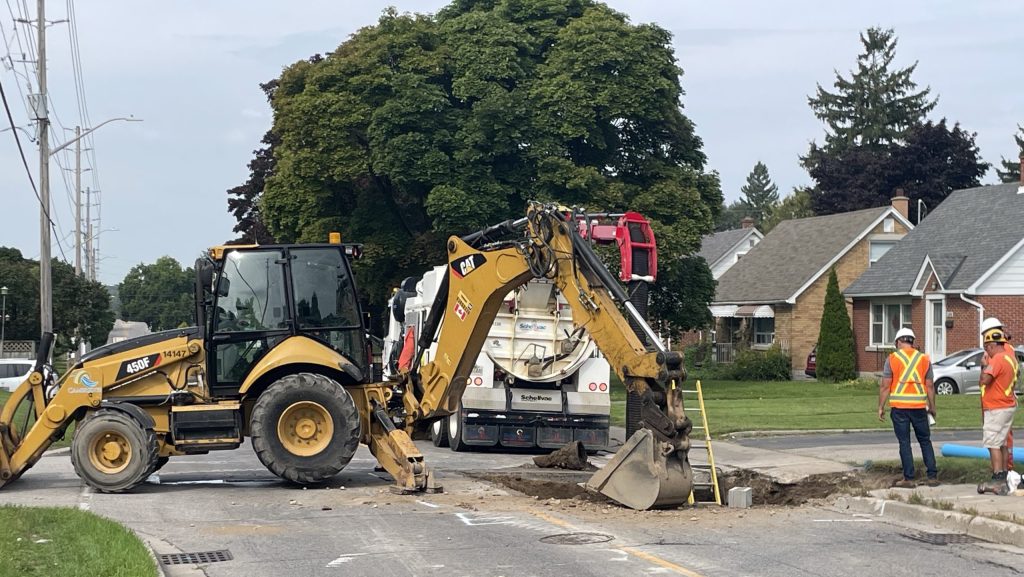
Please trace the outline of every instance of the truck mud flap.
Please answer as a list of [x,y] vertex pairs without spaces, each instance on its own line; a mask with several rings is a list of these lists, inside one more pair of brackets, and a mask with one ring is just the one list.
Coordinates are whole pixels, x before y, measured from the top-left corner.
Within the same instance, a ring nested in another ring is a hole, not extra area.
[[675,507],[687,502],[693,487],[693,474],[684,451],[671,451],[671,445],[657,440],[649,429],[640,429],[625,443],[604,468],[594,474],[586,484],[587,488],[598,492],[621,504],[636,510]]

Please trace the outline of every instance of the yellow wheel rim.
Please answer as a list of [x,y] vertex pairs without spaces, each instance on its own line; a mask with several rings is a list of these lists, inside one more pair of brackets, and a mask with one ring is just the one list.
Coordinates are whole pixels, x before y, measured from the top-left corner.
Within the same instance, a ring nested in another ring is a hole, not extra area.
[[130,442],[118,432],[109,431],[97,435],[91,442],[89,448],[89,459],[95,469],[105,474],[116,474],[124,470],[132,460],[132,450]]
[[282,414],[278,421],[277,428],[278,437],[284,448],[294,455],[306,457],[318,454],[327,448],[333,436],[334,426],[330,413],[320,404],[310,401],[302,401],[290,405]]

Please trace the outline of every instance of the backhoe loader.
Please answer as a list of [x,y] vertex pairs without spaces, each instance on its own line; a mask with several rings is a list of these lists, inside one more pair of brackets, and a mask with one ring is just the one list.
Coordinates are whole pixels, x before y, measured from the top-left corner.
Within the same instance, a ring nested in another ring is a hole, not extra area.
[[[394,479],[397,492],[437,491],[441,489],[411,436],[456,410],[498,308],[511,290],[537,277],[552,280],[571,307],[574,326],[585,328],[629,390],[642,397],[642,426],[588,485],[635,510],[685,503],[693,485],[688,459],[690,422],[684,413],[679,388],[685,375],[680,354],[665,350],[579,230],[585,213],[533,202],[526,215],[447,242],[448,265],[408,363],[393,381],[375,382],[349,260],[358,257],[362,246],[342,243],[335,233],[328,244],[218,246],[196,263],[195,327],[158,333],[100,347],[83,356],[58,380],[46,364],[53,335],[44,334],[33,372],[0,409],[0,487],[17,479],[76,423],[69,452],[76,472],[88,485],[102,492],[124,492],[144,482],[171,457],[238,448],[247,435],[260,461],[275,474],[296,484],[318,483],[342,471],[362,442]],[[643,329],[643,341],[633,332],[616,303]]]

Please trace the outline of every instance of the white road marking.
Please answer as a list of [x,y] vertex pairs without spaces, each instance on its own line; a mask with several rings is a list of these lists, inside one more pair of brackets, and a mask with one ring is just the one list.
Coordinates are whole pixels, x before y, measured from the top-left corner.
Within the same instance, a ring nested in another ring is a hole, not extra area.
[[79,510],[88,511],[90,510],[90,502],[92,493],[91,489],[88,485],[84,485],[80,493],[80,497],[78,505]]
[[363,556],[367,555],[367,553],[354,553],[352,554],[345,554],[335,559],[327,564],[326,567],[329,568],[339,567],[346,563],[352,561],[354,557]]
[[422,505],[432,508],[438,508],[441,506],[439,505],[420,500],[415,501]]
[[513,524],[514,517],[509,516],[495,517],[474,517],[466,513],[456,513],[456,515],[465,525],[470,526],[497,525],[506,525]]
[[849,523],[865,522],[869,523],[874,521],[872,519],[864,518],[858,518],[854,519],[815,519],[811,522],[824,523],[838,523],[851,522]]

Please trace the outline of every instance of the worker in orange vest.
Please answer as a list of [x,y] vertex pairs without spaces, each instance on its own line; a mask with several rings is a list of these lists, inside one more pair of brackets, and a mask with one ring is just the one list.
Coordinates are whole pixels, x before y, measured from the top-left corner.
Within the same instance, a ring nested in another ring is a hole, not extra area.
[[[994,317],[990,317],[983,320],[980,328],[982,334],[992,329],[1001,329],[1007,341],[1003,346],[1005,353],[1016,359],[1016,353],[1013,347],[1009,342],[1012,338],[1006,331],[1002,322],[998,319]],[[1012,425],[1006,439],[1006,461],[1007,459],[1006,471],[1014,470],[1013,457],[1013,436]],[[988,367],[990,360],[988,354],[986,353],[983,358],[982,365]],[[1020,375],[1018,370],[1018,380]]]
[[879,391],[878,417],[881,422],[885,419],[885,405],[888,400],[894,431],[899,443],[899,451],[904,477],[895,483],[896,487],[911,488],[916,486],[910,432],[911,426],[919,443],[927,474],[926,486],[939,486],[935,454],[930,437],[929,415],[935,416],[935,392],[933,384],[933,373],[929,357],[914,348],[915,335],[911,329],[905,327],[898,331],[895,338],[896,350],[886,359]]
[[1015,354],[1007,354],[1006,347],[1007,339],[1001,328],[991,328],[983,333],[983,345],[989,362],[982,375],[980,383],[983,414],[983,445],[989,450],[993,476],[989,482],[979,484],[978,492],[991,492],[1002,495],[1007,494],[1007,437],[1011,428],[1017,405],[1014,388],[1016,384],[1019,369]]

